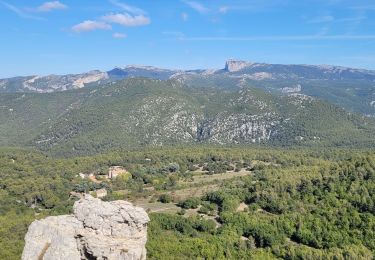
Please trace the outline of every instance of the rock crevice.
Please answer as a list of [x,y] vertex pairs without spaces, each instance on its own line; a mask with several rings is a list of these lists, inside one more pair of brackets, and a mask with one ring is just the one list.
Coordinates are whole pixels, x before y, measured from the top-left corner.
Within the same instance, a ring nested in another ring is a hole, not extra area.
[[130,202],[122,201],[104,202],[89,195],[86,196],[74,204],[74,215],[68,215],[48,217],[42,220],[36,220],[30,226],[25,238],[26,242],[22,256],[22,260],[37,260],[41,259],[48,260],[63,260],[67,259],[72,260],[89,259],[120,259],[127,260],[146,259],[147,224],[150,220],[147,214],[142,208],[134,207]]

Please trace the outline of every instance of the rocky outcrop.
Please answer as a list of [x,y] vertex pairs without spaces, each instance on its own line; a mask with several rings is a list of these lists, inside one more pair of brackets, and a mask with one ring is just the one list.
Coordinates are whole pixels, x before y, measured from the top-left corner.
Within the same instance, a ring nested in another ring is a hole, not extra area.
[[93,83],[94,82],[99,82],[97,81],[108,79],[108,74],[105,72],[98,71],[94,70],[96,71],[91,71],[85,74],[81,74],[72,84],[75,88],[80,88],[85,87],[85,84]]
[[234,60],[228,60],[225,65],[225,70],[229,72],[236,72],[241,70],[251,65],[252,63],[244,61]]
[[74,215],[69,215],[48,217],[42,220],[37,220],[32,223],[29,228],[25,238],[26,242],[22,256],[23,260],[65,260],[95,259],[102,260],[106,259],[127,260],[146,259],[147,224],[150,220],[147,214],[142,208],[134,207],[130,202],[122,201],[104,202],[89,195],[84,195],[86,196],[74,204]]

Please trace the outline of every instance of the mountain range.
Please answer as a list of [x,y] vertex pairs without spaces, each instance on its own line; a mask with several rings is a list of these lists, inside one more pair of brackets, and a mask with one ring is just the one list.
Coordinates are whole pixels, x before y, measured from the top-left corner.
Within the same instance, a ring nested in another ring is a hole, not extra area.
[[168,69],[162,69],[150,66],[138,66],[132,65],[124,67],[117,67],[109,71],[92,71],[80,74],[17,77],[4,79],[0,79],[0,93],[25,92],[47,93],[98,86],[104,84],[117,82],[123,79],[141,77],[164,80],[172,79],[178,81],[187,86],[192,87],[239,90],[243,86],[252,86],[277,95],[285,95],[296,93],[318,98],[337,105],[349,111],[363,114],[371,117],[375,117],[375,71],[326,65],[288,65],[257,63],[234,60],[228,60],[223,69],[172,70]]
[[59,155],[86,155],[114,149],[154,146],[207,144],[214,145],[236,145],[309,146],[374,147],[375,121],[362,115],[349,112],[338,106],[304,94],[286,92],[280,95],[257,88],[246,82],[234,88],[191,86],[187,85],[177,78],[163,80],[137,77],[71,90],[49,93],[0,93],[0,146],[12,146],[33,147]]

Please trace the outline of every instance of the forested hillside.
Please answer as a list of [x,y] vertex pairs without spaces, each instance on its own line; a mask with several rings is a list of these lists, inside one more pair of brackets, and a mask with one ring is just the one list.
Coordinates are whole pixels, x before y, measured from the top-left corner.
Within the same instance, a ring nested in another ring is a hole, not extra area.
[[24,93],[0,95],[1,106],[0,111],[0,146],[24,146],[33,147],[59,155],[79,155],[92,154],[113,149],[182,144],[252,145],[257,144],[277,146],[291,146],[295,145],[310,146],[323,145],[327,146],[370,147],[374,144],[375,125],[373,120],[356,114],[351,114],[336,106],[305,95],[295,93],[284,96],[273,95],[250,85],[244,86],[239,89],[197,88],[188,87],[175,80],[128,79],[120,82],[90,88],[47,94]]
[[[152,221],[149,227],[148,259],[190,259],[195,258],[222,259],[277,259],[318,259],[372,259],[375,255],[375,174],[375,159],[373,151],[305,149],[292,150],[193,147],[189,148],[157,149],[104,154],[91,157],[79,157],[71,159],[55,159],[38,152],[15,149],[1,149],[0,154],[0,259],[18,259],[22,251],[24,235],[29,224],[36,218],[70,212],[77,192],[95,192],[104,187],[109,192],[105,200],[126,199],[149,210]],[[130,174],[114,179],[102,178],[113,165],[124,167]],[[82,174],[95,177],[81,179]]]

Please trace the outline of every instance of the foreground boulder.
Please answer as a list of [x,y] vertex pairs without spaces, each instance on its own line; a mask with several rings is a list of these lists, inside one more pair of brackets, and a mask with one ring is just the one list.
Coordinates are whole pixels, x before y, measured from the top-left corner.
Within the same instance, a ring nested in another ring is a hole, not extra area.
[[84,195],[86,196],[74,204],[74,215],[68,215],[48,217],[42,220],[36,220],[31,224],[25,237],[25,245],[22,256],[23,260],[52,260],[109,259],[121,259],[125,260],[130,259],[134,260],[141,259],[146,259],[147,224],[150,220],[147,214],[142,208],[134,207],[130,202],[122,201],[104,202],[89,195]]

